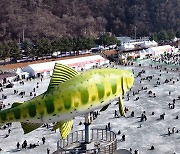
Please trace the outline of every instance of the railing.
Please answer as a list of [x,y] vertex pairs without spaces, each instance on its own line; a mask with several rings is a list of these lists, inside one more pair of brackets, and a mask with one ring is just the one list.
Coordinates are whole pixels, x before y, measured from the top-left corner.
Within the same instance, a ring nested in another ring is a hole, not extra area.
[[[83,153],[90,154],[113,154],[117,148],[117,142],[115,133],[111,131],[109,131],[105,129],[91,129],[90,132],[90,142],[94,142],[94,148],[92,149],[82,150],[84,149],[79,148],[81,144],[85,142],[85,130],[79,130],[72,133],[68,135],[66,139],[60,139],[57,143],[57,151],[54,153],[59,154],[70,154],[68,153],[75,154],[85,154]],[[71,147],[74,146],[76,147]]]

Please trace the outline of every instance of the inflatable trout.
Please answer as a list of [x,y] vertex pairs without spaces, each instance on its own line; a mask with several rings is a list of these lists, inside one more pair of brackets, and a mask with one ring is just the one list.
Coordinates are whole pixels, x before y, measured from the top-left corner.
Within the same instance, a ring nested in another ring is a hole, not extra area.
[[60,64],[56,63],[54,69],[50,83],[46,92],[26,102],[22,103],[13,103],[11,108],[0,111],[0,125],[13,122],[20,122],[25,134],[30,132],[40,127],[45,123],[51,123],[56,122],[52,130],[59,128],[61,135],[64,140],[70,132],[72,128],[73,122],[73,117],[81,115],[86,114],[97,109],[101,108],[101,112],[102,111],[106,110],[111,101],[120,96],[119,107],[120,115],[125,116],[121,96],[132,87],[134,80],[134,75],[130,71],[111,68],[94,69],[79,73],[71,68],[67,66]]

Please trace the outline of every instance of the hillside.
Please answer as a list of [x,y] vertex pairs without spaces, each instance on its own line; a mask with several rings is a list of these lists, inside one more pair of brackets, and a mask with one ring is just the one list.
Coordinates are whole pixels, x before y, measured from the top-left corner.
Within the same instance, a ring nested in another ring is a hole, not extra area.
[[1,0],[0,7],[0,40],[17,39],[22,38],[22,32],[24,28],[26,38],[34,39],[42,37],[46,37],[50,38],[66,36],[72,37],[81,36],[97,36],[101,33],[106,31],[110,31],[116,35],[134,35],[135,24],[137,27],[137,36],[145,36],[150,33],[157,32],[164,30],[171,30],[178,31],[180,26],[180,0],[25,0],[21,1],[17,0]]

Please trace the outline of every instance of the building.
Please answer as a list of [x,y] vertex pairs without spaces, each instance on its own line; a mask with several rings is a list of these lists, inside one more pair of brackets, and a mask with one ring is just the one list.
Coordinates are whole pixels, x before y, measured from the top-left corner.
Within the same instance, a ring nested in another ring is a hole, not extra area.
[[68,66],[78,71],[84,70],[85,69],[89,69],[93,67],[94,66],[99,66],[104,65],[109,63],[109,60],[108,60],[104,58],[99,55],[93,55],[91,56],[87,56],[74,58],[61,60],[48,62],[41,63],[31,64],[23,68],[22,71],[27,72],[28,72],[30,77],[34,76],[37,77],[44,76],[48,76],[52,75],[52,74],[54,67],[55,63],[60,63]]
[[15,72],[17,76],[18,79],[27,79],[25,78],[29,77],[29,73],[27,72],[23,72],[21,68],[17,68]]
[[160,55],[165,53],[169,53],[173,52],[175,48],[169,45],[163,45],[165,46],[160,46],[148,48],[146,51],[146,52],[150,54],[154,57],[156,57]]
[[14,82],[16,80],[26,79],[29,75],[27,72],[23,72],[20,68],[16,68],[18,69],[14,69],[13,71],[6,72],[8,71],[2,72],[0,74],[0,83],[4,83],[2,82],[7,83],[9,81],[10,82]]

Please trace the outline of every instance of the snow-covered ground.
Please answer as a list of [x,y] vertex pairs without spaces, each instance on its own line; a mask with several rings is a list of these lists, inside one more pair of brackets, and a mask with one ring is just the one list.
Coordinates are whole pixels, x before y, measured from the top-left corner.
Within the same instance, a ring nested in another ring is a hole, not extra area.
[[[142,67],[134,66],[128,66],[125,68],[135,71],[135,82],[133,88],[129,93],[130,99],[127,99],[127,93],[124,97],[123,101],[125,106],[129,108],[125,118],[122,117],[118,118],[114,118],[114,110],[118,110],[118,107],[115,102],[111,103],[108,109],[100,114],[97,119],[92,122],[91,128],[105,128],[109,121],[111,124],[111,130],[116,133],[120,130],[122,134],[117,135],[118,143],[118,149],[128,149],[132,148],[133,152],[137,148],[140,154],[174,154],[172,153],[180,154],[180,132],[176,134],[176,130],[180,130],[180,100],[176,100],[180,95],[180,81],[176,81],[180,78],[180,71],[172,71],[168,65],[169,70],[168,73],[162,69],[156,69],[153,67],[149,67],[148,61],[144,62],[142,60]],[[1,153],[5,154],[9,153],[22,154],[43,154],[47,153],[47,148],[49,148],[51,153],[56,151],[57,141],[60,137],[59,131],[53,132],[49,129],[42,127],[28,134],[24,135],[21,127],[19,123],[13,123],[13,125],[4,130],[0,130],[0,148],[2,149]],[[49,83],[49,79],[43,79],[42,83],[38,78],[37,80],[25,82],[25,86],[15,82],[15,86],[11,89],[4,89],[4,91],[0,93],[0,98],[3,92],[5,94],[9,97],[3,101],[6,104],[16,102],[22,102],[30,99],[29,93],[36,87],[36,83],[39,82],[39,87],[36,91],[37,96],[46,90]],[[29,147],[30,142],[33,144],[39,142],[40,145],[32,149],[23,149],[17,150],[16,145],[18,141],[21,145],[26,139]],[[72,131],[82,129],[85,127],[79,124],[80,121],[84,121],[84,117],[76,117],[74,121],[74,126]],[[14,95],[14,89],[18,90],[19,92],[24,90],[26,93],[24,98],[18,95]],[[140,117],[144,110],[147,117],[147,121],[140,122]],[[168,103],[173,103],[174,98],[176,98],[175,109],[169,109]],[[168,136],[168,128],[173,129],[171,128],[175,127],[175,133]],[[140,79],[148,76],[153,76],[151,80],[142,80],[140,84]],[[164,120],[159,120],[160,115],[164,113],[166,114]],[[147,93],[150,89],[157,97],[149,97],[153,95]],[[121,138],[124,133],[126,136],[126,140],[121,143]],[[141,70],[145,70],[141,77],[136,77]],[[43,135],[46,139],[45,144],[42,144],[42,139]],[[130,117],[131,111],[134,111],[135,115],[134,117]],[[165,79],[172,80],[170,83],[164,83]],[[11,129],[10,135],[7,138],[8,129]],[[155,147],[155,150],[149,150],[152,145]],[[139,90],[139,94],[133,95],[133,90],[135,93]],[[160,85],[155,86],[157,81],[160,81]],[[142,87],[147,87],[147,90],[142,90]],[[139,96],[139,100],[134,100]],[[171,95],[169,95],[169,91],[171,91]],[[153,111],[155,115],[151,115]],[[175,119],[178,115],[179,119]]]

